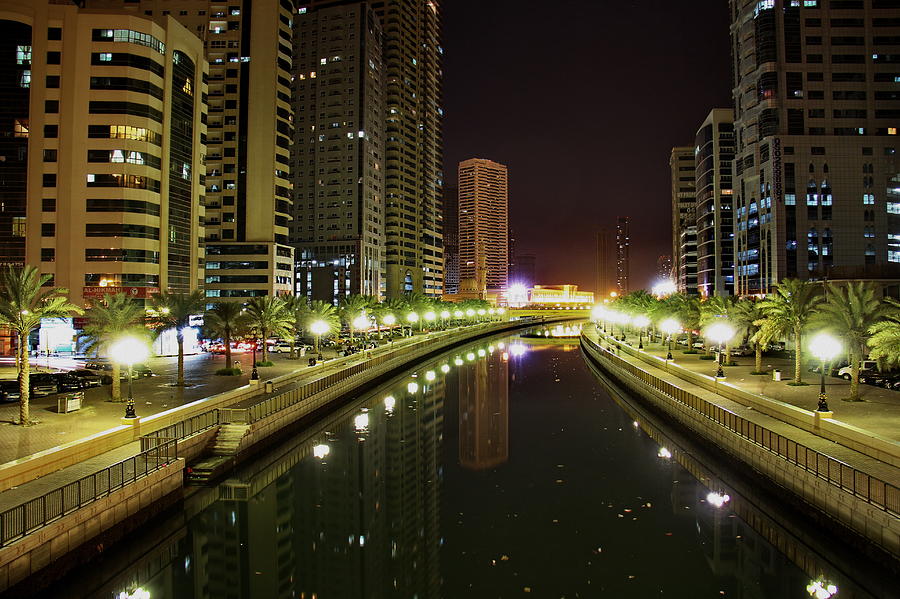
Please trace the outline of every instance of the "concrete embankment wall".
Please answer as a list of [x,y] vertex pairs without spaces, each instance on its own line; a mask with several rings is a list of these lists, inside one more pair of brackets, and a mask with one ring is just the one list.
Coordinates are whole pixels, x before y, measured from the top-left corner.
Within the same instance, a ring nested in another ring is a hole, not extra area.
[[[799,429],[793,434],[786,430],[787,426],[764,414],[742,413],[739,417],[733,410],[725,409],[700,396],[702,392],[692,393],[695,388],[691,383],[669,376],[663,380],[639,365],[635,359],[615,355],[587,336],[582,336],[582,349],[597,365],[633,394],[684,427],[753,469],[831,519],[866,539],[895,559],[900,559],[900,505],[896,487],[884,482],[884,477],[865,472],[868,456],[860,456],[860,462],[853,465],[828,458],[826,454],[817,449],[817,441],[826,446],[829,442]],[[784,454],[793,455],[793,460],[785,459]]]

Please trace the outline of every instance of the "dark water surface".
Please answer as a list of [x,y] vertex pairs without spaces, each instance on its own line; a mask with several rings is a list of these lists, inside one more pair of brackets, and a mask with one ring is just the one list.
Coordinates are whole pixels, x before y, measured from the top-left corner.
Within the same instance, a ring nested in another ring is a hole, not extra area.
[[[122,592],[156,598],[268,599],[578,597],[641,598],[648,597],[788,599],[810,597],[807,586],[817,578],[838,586],[838,597],[886,597],[877,576],[815,553],[815,534],[781,528],[771,508],[725,482],[727,475],[713,473],[640,407],[615,401],[586,364],[577,345],[521,339],[511,336],[466,346],[424,364],[315,423],[213,487],[200,489],[185,500],[181,512],[156,521],[46,592],[48,596],[115,598]],[[727,493],[728,501],[718,508],[712,503]]]

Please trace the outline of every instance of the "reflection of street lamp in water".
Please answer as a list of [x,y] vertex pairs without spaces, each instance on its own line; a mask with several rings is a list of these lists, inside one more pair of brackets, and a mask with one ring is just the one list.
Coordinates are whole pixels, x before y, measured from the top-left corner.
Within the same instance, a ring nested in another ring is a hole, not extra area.
[[832,361],[842,350],[841,343],[831,335],[825,332],[821,332],[812,337],[809,343],[810,348],[814,356],[819,359],[821,363],[820,372],[820,391],[818,402],[817,412],[829,412],[827,401],[825,386],[825,375],[826,365]]
[[146,344],[134,337],[128,336],[119,339],[109,347],[110,354],[117,362],[128,366],[128,396],[125,413],[125,418],[132,419],[137,418],[135,410],[132,381],[133,377],[133,365],[145,361],[149,356],[149,350]]

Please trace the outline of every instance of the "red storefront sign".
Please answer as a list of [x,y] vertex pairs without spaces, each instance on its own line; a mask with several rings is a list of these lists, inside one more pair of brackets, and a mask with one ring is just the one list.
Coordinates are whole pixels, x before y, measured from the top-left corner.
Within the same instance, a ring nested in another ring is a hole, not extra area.
[[142,287],[120,286],[95,286],[87,287],[83,287],[83,296],[85,299],[94,298],[101,298],[107,295],[112,295],[122,293],[134,298],[145,299],[160,292],[159,287]]

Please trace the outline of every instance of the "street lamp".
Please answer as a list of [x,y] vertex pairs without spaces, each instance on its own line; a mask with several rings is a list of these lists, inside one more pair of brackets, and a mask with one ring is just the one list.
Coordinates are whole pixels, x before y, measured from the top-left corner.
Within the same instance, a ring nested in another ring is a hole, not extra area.
[[681,326],[679,322],[673,318],[669,318],[660,323],[660,330],[667,335],[668,352],[666,357],[666,361],[673,360],[671,340],[672,340],[672,335],[675,334],[681,330]]
[[450,318],[451,314],[448,310],[443,310],[440,314],[441,319],[442,323],[442,328],[446,328],[446,320]]
[[820,391],[818,402],[817,412],[829,412],[827,401],[825,386],[825,376],[826,364],[831,362],[842,350],[841,343],[831,335],[825,332],[820,332],[811,338],[809,345],[813,355],[819,359],[821,363],[820,374]]
[[387,325],[389,329],[389,336],[392,344],[394,340],[392,332],[392,328],[396,321],[396,317],[390,313],[383,316],[382,319],[383,324]]
[[414,312],[410,312],[407,316],[407,320],[410,324],[410,336],[412,336],[412,330],[415,323],[419,321],[419,315]]
[[250,380],[254,381],[259,381],[259,376],[257,368],[257,362],[256,357],[258,345],[258,338],[254,338],[253,346],[252,365]]
[[319,340],[321,336],[327,333],[331,329],[328,323],[322,320],[317,320],[310,325],[310,331],[314,334],[315,340],[315,351],[320,361],[323,358],[319,348]]
[[364,345],[367,340],[366,330],[369,328],[370,323],[369,319],[364,312],[363,312],[352,321],[352,325],[354,329],[359,331],[363,331]]
[[727,342],[734,336],[735,332],[733,328],[726,322],[720,322],[712,325],[706,330],[706,335],[711,338],[714,342],[718,344],[718,349],[716,378],[724,378],[724,374],[722,356],[722,344]]
[[632,322],[635,326],[639,328],[639,344],[638,349],[643,349],[642,337],[644,330],[650,323],[650,319],[643,315],[639,315],[634,317]]
[[132,381],[133,377],[133,364],[145,361],[149,356],[149,350],[144,342],[134,337],[128,336],[119,339],[109,347],[109,352],[112,357],[119,362],[128,366],[128,396],[125,413],[125,418],[129,419],[133,419],[137,418],[135,410]]
[[424,315],[424,320],[429,323],[429,328],[432,322],[436,319],[436,315],[435,312],[428,310]]

